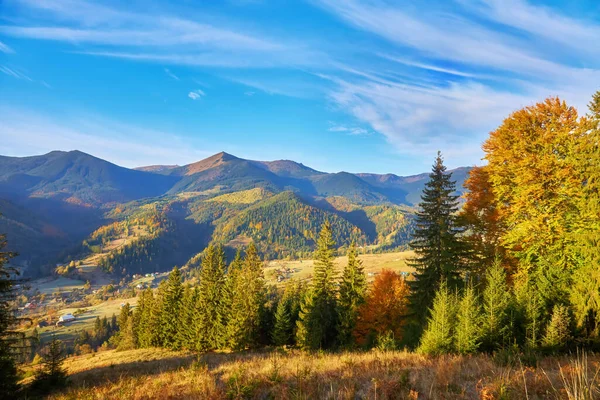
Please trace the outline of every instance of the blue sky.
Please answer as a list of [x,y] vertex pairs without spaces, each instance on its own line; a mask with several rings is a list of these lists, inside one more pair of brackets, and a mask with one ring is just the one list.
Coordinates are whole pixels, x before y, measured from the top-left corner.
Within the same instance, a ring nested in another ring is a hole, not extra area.
[[266,1],[255,0],[155,2],[149,1],[1,0],[0,9],[0,154],[22,156],[76,148],[127,167],[154,164],[187,164],[223,150],[241,157],[260,160],[293,159],[320,170],[409,174],[428,170],[437,149],[441,149],[450,167],[481,163],[483,139],[512,111],[557,94],[583,112],[592,94],[600,88],[600,1],[475,0],[403,1],[352,0]]

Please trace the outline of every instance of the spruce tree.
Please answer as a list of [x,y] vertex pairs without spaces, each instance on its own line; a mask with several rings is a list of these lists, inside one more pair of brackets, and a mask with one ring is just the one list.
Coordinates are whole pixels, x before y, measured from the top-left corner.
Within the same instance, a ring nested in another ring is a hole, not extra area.
[[454,350],[454,336],[456,312],[456,298],[455,294],[451,293],[445,281],[442,281],[435,295],[427,327],[423,334],[420,346],[419,351],[426,354],[437,355],[449,353]]
[[216,247],[211,245],[206,249],[202,260],[200,278],[198,297],[195,309],[196,311],[196,317],[194,322],[195,330],[195,349],[199,351],[206,351],[220,348],[224,346],[226,337],[226,327],[224,323],[224,319],[226,312],[223,306],[223,302],[225,281],[225,262],[224,253],[222,247]]
[[571,338],[570,332],[571,318],[569,314],[568,306],[558,304],[554,306],[551,319],[548,325],[543,341],[543,345],[547,348],[556,351],[563,350]]
[[525,329],[525,345],[531,349],[536,349],[540,344],[542,337],[542,329],[545,325],[544,319],[545,319],[543,303],[541,296],[534,277],[530,276],[527,271],[523,271],[518,277],[518,281],[516,284],[516,301],[522,324]]
[[42,360],[42,368],[36,372],[35,379],[32,385],[33,389],[42,392],[46,392],[49,390],[59,388],[65,386],[67,382],[67,375],[62,365],[66,357],[64,353],[64,347],[62,342],[54,337],[43,353]]
[[134,326],[139,348],[145,348],[153,346],[152,339],[152,330],[154,326],[152,319],[152,310],[154,306],[154,297],[151,289],[147,288],[141,293],[136,310],[134,312],[138,321],[138,323]]
[[338,310],[338,342],[341,347],[352,347],[354,343],[353,333],[355,329],[357,320],[359,307],[364,303],[367,287],[366,277],[363,269],[362,262],[358,259],[356,247],[353,241],[348,251],[348,262],[343,272],[342,278],[339,289]]
[[163,329],[161,325],[163,314],[163,306],[166,289],[168,283],[166,279],[160,282],[157,290],[154,294],[154,298],[151,306],[149,310],[149,325],[150,347],[164,347],[163,336]]
[[175,349],[177,344],[177,335],[179,328],[179,324],[181,308],[181,304],[183,293],[182,278],[179,270],[176,266],[169,275],[164,288],[164,293],[162,299],[160,321],[160,342],[165,348]]
[[131,315],[127,320],[125,327],[120,329],[119,338],[119,343],[117,349],[120,350],[128,350],[135,349],[137,346],[135,335],[134,326],[134,319]]
[[198,288],[192,288],[187,284],[183,292],[181,304],[181,310],[178,316],[178,331],[177,331],[175,348],[182,349],[192,350],[194,341],[194,325],[195,309],[198,297]]
[[335,246],[330,223],[326,220],[318,238],[315,260],[314,276],[309,289],[304,297],[297,325],[297,342],[302,348],[315,350],[331,348],[334,344],[337,336],[337,313],[334,258]]
[[293,328],[290,312],[290,304],[289,300],[282,297],[278,303],[275,315],[275,323],[272,335],[273,343],[277,346],[282,346],[289,345],[291,341]]
[[[15,324],[15,317],[10,305],[15,298],[14,288],[15,280],[12,278],[16,271],[7,266],[8,262],[15,254],[10,252],[0,251],[0,393],[10,397],[15,393],[18,388],[17,383],[18,379],[16,366],[10,350],[13,339],[13,334],[10,329]],[[5,235],[0,235],[0,250],[4,249],[6,245]]]
[[227,325],[232,316],[232,306],[236,293],[239,275],[243,265],[242,251],[238,248],[234,260],[229,264],[225,278],[224,293],[222,301],[222,305],[224,312],[223,323]]
[[[134,347],[129,347],[133,340],[133,329],[128,333],[128,325],[133,328],[133,319],[131,315],[131,309],[129,303],[127,303],[122,306],[118,320],[118,327],[119,331],[116,335],[118,344],[117,349],[120,350],[128,350]],[[123,343],[126,334],[130,334],[132,336],[127,339],[127,344]]]
[[471,282],[464,290],[460,301],[458,307],[456,319],[455,336],[454,340],[456,351],[461,354],[469,354],[474,353],[478,350],[481,343],[482,331],[482,312],[477,293]]
[[410,245],[416,254],[415,258],[411,261],[411,265],[416,269],[415,280],[411,282],[411,299],[412,311],[417,318],[418,323],[423,324],[427,316],[427,311],[431,307],[434,294],[442,281],[446,281],[449,288],[453,290],[461,285],[461,273],[465,265],[466,247],[460,236],[463,231],[458,222],[456,214],[458,210],[458,196],[454,195],[455,189],[455,183],[451,178],[451,174],[446,172],[441,154],[439,151],[423,192],[416,217],[416,228]]
[[482,348],[489,351],[493,351],[509,344],[509,339],[511,335],[510,328],[510,318],[512,298],[511,292],[507,284],[506,272],[499,259],[496,259],[493,265],[486,271],[485,282],[485,287],[482,294],[483,302],[482,329]]
[[265,294],[263,274],[263,265],[256,248],[252,242],[246,250],[245,257],[240,271],[236,272],[237,278],[235,279],[234,294],[231,304],[231,318],[228,323],[227,328],[229,347],[235,350],[239,350],[257,346],[259,337],[261,316],[265,300]]

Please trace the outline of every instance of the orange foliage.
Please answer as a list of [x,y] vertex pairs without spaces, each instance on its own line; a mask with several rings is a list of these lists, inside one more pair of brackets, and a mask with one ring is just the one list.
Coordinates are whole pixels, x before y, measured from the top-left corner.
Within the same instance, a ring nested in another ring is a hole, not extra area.
[[395,272],[390,270],[382,270],[382,272],[376,277],[363,305],[360,307],[357,324],[354,334],[358,344],[363,345],[380,335],[390,331],[393,333],[396,340],[400,340],[402,336],[402,330],[404,323],[404,317],[407,313],[409,288],[407,284],[401,276]]
[[[579,136],[579,118],[576,110],[557,98],[549,98],[543,102],[514,112],[494,131],[483,145],[488,163],[484,170],[488,176],[485,182],[476,183],[476,179],[483,178],[483,174],[474,177],[471,183],[476,194],[471,197],[473,203],[478,201],[485,206],[485,202],[492,199],[495,204],[494,218],[498,217],[507,228],[501,235],[502,244],[522,257],[532,253],[542,257],[551,250],[564,246],[561,242],[569,228],[568,216],[574,207],[573,200],[580,186],[579,177],[573,162],[573,157]],[[493,193],[488,193],[491,186]]]

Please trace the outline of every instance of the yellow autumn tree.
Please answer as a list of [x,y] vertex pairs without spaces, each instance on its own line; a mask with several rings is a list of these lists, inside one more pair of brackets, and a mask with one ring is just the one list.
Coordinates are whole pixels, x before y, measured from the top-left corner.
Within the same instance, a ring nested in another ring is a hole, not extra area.
[[510,115],[490,136],[483,146],[489,164],[485,167],[492,190],[497,214],[504,228],[500,238],[501,243],[518,257],[522,266],[536,265],[541,259],[566,268],[572,264],[566,242],[577,214],[575,200],[580,184],[575,159],[577,145],[580,135],[578,114],[576,110],[557,98],[549,98],[543,102],[519,110]]

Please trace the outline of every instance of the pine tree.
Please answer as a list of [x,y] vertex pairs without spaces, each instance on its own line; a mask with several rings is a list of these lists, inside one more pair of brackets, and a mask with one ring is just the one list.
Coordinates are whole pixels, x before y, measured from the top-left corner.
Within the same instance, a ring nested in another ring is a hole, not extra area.
[[124,328],[121,328],[119,335],[119,344],[117,348],[119,350],[128,350],[135,349],[137,346],[134,329],[134,319],[131,315],[127,320],[127,322]]
[[562,350],[567,344],[571,338],[570,331],[571,319],[569,312],[568,307],[564,305],[556,304],[553,309],[552,316],[547,328],[546,333],[543,339],[543,344],[545,347],[555,351]]
[[307,349],[326,349],[333,346],[337,335],[336,330],[337,320],[334,258],[335,242],[332,236],[331,226],[327,220],[323,226],[318,239],[315,260],[314,276],[311,285],[304,298],[297,324],[297,341],[300,346]]
[[475,353],[478,349],[481,343],[482,331],[482,313],[478,295],[471,282],[464,290],[460,301],[458,305],[456,320],[455,335],[454,339],[456,351],[461,354],[468,354]]
[[[10,305],[15,297],[14,288],[15,280],[11,278],[16,271],[7,266],[8,261],[17,254],[9,252],[0,251],[0,394],[1,393],[10,397],[15,393],[18,388],[17,382],[18,378],[16,366],[10,351],[11,344],[13,340],[13,334],[10,329],[15,324],[15,317]],[[0,235],[0,250],[6,247],[5,235]]]
[[362,264],[358,258],[355,244],[353,241],[348,251],[348,263],[345,268],[343,274],[339,289],[338,310],[338,342],[340,346],[347,347],[352,347],[354,343],[354,338],[353,333],[356,327],[359,307],[364,303],[367,286],[366,278]]
[[227,272],[225,277],[224,294],[222,299],[223,303],[222,305],[224,312],[223,323],[227,325],[232,316],[232,306],[236,293],[239,275],[243,265],[242,251],[238,248],[234,259],[227,268]]
[[506,273],[498,258],[493,265],[487,270],[485,279],[486,285],[482,295],[483,299],[482,330],[483,337],[482,342],[483,348],[489,351],[496,350],[508,344],[508,340],[510,336],[510,313],[512,300],[511,293],[506,281]]
[[264,284],[262,266],[262,262],[253,243],[251,243],[246,250],[245,258],[235,280],[234,295],[231,304],[231,318],[227,326],[229,347],[235,350],[239,350],[251,347],[255,347],[258,343],[260,328],[261,315],[265,301]]
[[169,275],[165,285],[162,299],[160,319],[160,342],[165,348],[175,349],[177,344],[176,338],[179,328],[179,323],[183,290],[181,279],[181,273],[176,266]]
[[139,348],[145,348],[153,346],[152,339],[152,331],[154,324],[152,320],[152,310],[154,306],[154,298],[152,290],[148,288],[141,293],[137,308],[134,313],[139,320],[139,322],[134,326]]
[[187,284],[183,292],[181,304],[181,310],[178,317],[178,331],[177,331],[175,348],[191,350],[193,349],[194,338],[195,334],[194,329],[194,325],[195,309],[198,297],[198,288],[192,288]]
[[460,275],[465,264],[466,246],[460,237],[463,231],[458,222],[456,215],[458,208],[458,197],[454,195],[455,190],[455,182],[451,180],[451,174],[446,172],[441,153],[438,154],[424,189],[416,219],[416,229],[413,235],[413,240],[410,245],[417,255],[411,264],[416,270],[416,279],[411,282],[411,303],[413,312],[421,324],[426,320],[427,312],[432,304],[434,294],[442,281],[446,281],[449,288],[454,289],[460,286],[462,281]]
[[282,297],[278,303],[275,315],[275,323],[272,335],[273,343],[277,346],[282,346],[291,344],[293,329],[292,321],[290,313],[290,303],[289,299]]
[[210,245],[205,251],[202,261],[202,267],[200,277],[198,300],[196,305],[195,332],[195,348],[199,351],[206,351],[221,348],[225,344],[226,334],[226,327],[224,323],[224,319],[226,312],[223,307],[223,302],[225,279],[225,262],[223,248]]
[[[134,347],[130,347],[133,340],[133,319],[131,315],[131,309],[129,303],[127,303],[121,307],[121,311],[118,320],[118,327],[119,331],[116,335],[118,344],[117,349],[120,350],[128,350]],[[132,335],[126,339],[127,343],[124,343],[126,334]],[[129,325],[132,327],[130,332],[127,331]]]
[[158,288],[154,294],[153,300],[149,309],[149,319],[148,317],[149,324],[148,328],[150,329],[149,333],[150,345],[152,347],[164,347],[163,338],[163,330],[161,326],[161,321],[163,313],[163,305],[167,283],[167,280],[162,280],[159,285]]
[[516,288],[516,301],[522,324],[525,330],[525,344],[528,348],[533,349],[537,348],[540,344],[542,337],[542,330],[545,325],[545,315],[543,303],[536,283],[535,278],[526,273],[522,273],[517,277]]
[[60,340],[53,337],[42,357],[42,368],[36,372],[35,379],[32,385],[34,389],[41,392],[45,392],[51,389],[59,388],[65,386],[67,382],[67,374],[62,365],[66,357],[64,353],[63,344]]
[[419,351],[426,354],[437,355],[449,353],[455,349],[453,340],[455,327],[456,309],[456,296],[451,293],[445,281],[442,281],[435,295],[431,312],[427,327],[423,334],[420,346]]

